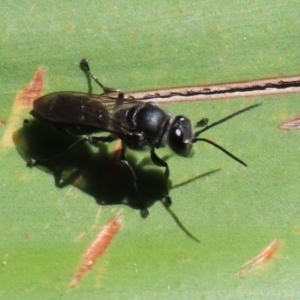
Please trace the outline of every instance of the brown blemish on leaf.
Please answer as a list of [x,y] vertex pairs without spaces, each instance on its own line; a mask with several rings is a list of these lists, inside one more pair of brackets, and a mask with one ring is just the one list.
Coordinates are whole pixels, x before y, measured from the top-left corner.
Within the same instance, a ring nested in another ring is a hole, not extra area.
[[284,123],[278,127],[279,129],[288,131],[293,130],[300,130],[300,116],[298,116],[293,119]]
[[4,120],[0,120],[0,126],[6,125],[7,122]]
[[73,191],[74,191],[74,187],[79,187],[83,181],[84,180],[83,178],[83,174],[84,176],[83,171],[82,173],[77,176],[79,177],[76,177],[72,183],[72,185],[68,190],[66,194],[68,195],[72,195]]
[[119,139],[118,142],[117,141],[111,160],[109,170],[110,170],[109,175],[107,178],[107,183],[110,184],[110,183],[114,178],[116,173],[119,168],[119,163],[118,165],[119,159],[119,158],[122,148],[122,143]]
[[70,285],[73,288],[77,286],[81,281],[91,270],[95,265],[97,261],[105,252],[111,243],[121,227],[121,219],[120,215],[115,216],[108,224],[103,227],[96,238],[93,242],[89,247],[85,254],[84,254],[82,262],[79,268],[74,276],[72,281]]
[[84,233],[82,233],[74,239],[74,242],[80,242],[84,239],[86,234]]
[[[106,177],[104,186],[111,186],[113,189],[113,183],[115,179],[120,166],[119,159],[120,153],[122,149],[122,142],[119,140],[118,140],[115,147],[114,151],[110,160],[110,164],[108,169],[109,171],[109,172]],[[104,206],[105,201],[101,201],[101,198],[97,197],[99,198],[97,199],[98,203],[102,203]]]
[[274,258],[276,253],[278,253],[278,248],[280,244],[279,240],[278,239],[274,239],[262,252],[252,259],[244,264],[242,270],[236,274],[239,276],[244,276],[248,274],[249,272],[262,267],[266,264],[269,260]]
[[154,101],[158,103],[188,102],[195,101],[207,101],[223,99],[229,99],[239,97],[252,97],[277,94],[296,93],[300,93],[300,76],[289,76],[291,77],[267,78],[267,79],[239,82],[202,86],[194,86],[188,87],[163,89],[159,90],[143,91],[130,93],[126,93],[126,95],[136,99],[143,99],[146,101]]
[[12,137],[13,132],[17,130],[21,126],[23,121],[21,117],[24,110],[29,110],[32,106],[32,102],[43,94],[44,87],[44,83],[45,71],[42,69],[38,69],[35,73],[31,81],[26,89],[20,91],[17,95],[15,99],[10,117],[7,123],[8,125],[6,130],[1,141],[1,145],[6,149],[14,146],[13,142]]

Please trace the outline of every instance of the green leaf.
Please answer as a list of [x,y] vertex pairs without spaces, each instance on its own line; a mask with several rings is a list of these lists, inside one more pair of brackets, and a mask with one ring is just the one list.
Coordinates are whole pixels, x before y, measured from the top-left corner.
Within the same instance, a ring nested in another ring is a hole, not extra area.
[[[150,216],[145,220],[140,217],[139,211],[125,204],[111,204],[134,198],[129,178],[124,170],[111,170],[115,144],[98,148],[87,145],[60,162],[64,168],[52,170],[26,167],[25,159],[34,152],[54,153],[73,142],[71,137],[66,138],[33,121],[29,114],[30,92],[26,94],[29,100],[21,105],[16,98],[29,84],[38,69],[46,71],[44,93],[63,90],[88,91],[86,78],[79,68],[79,61],[86,56],[100,80],[109,86],[131,91],[243,81],[293,75],[298,74],[299,38],[299,1],[284,2],[264,1],[250,3],[241,1],[222,2],[200,1],[153,1],[149,3],[137,1],[90,1],[86,3],[77,1],[33,2],[20,1],[16,4],[3,0],[0,13],[1,80],[0,134],[1,180],[0,205],[0,255],[2,262],[0,273],[0,296],[4,299],[116,299],[165,299],[260,299],[268,297],[274,299],[296,299],[298,294],[299,226],[299,144],[297,131],[282,131],[278,126],[300,115],[300,104],[297,93],[227,100],[169,104],[164,107],[175,114],[186,114],[194,123],[206,116],[211,123],[249,105],[262,102],[260,106],[202,134],[247,162],[247,169],[211,146],[200,142],[195,145],[196,153],[192,159],[179,158],[163,148],[156,153],[167,159],[171,172],[172,210],[182,227],[174,219],[160,202],[164,192],[163,170],[152,165],[148,154],[129,152],[129,161],[137,172],[143,196],[149,201],[158,201],[150,207]],[[90,271],[74,289],[70,286],[84,254],[102,228],[120,213],[121,227],[104,253]],[[273,240],[277,246],[261,262],[244,269],[243,265],[261,253]],[[37,93],[44,88],[40,85],[28,90]],[[196,243],[181,227],[201,242]],[[101,93],[95,84],[93,93]],[[30,119],[28,124],[21,124],[25,118]],[[58,187],[61,178],[66,186]],[[101,201],[112,205],[98,206]]]

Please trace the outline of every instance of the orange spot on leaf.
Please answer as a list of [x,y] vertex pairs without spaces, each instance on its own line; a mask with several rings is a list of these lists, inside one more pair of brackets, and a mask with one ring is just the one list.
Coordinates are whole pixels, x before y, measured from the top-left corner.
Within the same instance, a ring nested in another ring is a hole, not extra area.
[[300,116],[298,116],[293,119],[282,124],[278,127],[279,129],[288,131],[293,130],[300,130]]
[[119,166],[118,164],[120,153],[122,149],[122,143],[119,139],[118,142],[117,142],[112,156],[110,170],[111,170],[110,174],[112,175],[110,176],[114,176]]
[[261,267],[267,263],[270,259],[274,258],[275,255],[278,251],[279,244],[280,244],[278,239],[276,239],[271,242],[271,244],[266,247],[262,252],[252,259],[244,264],[242,269],[241,271],[237,273],[237,275],[242,276],[246,275],[249,272],[255,269],[257,269]]
[[42,69],[40,69],[35,72],[34,76],[27,89],[23,90],[23,99],[20,100],[23,101],[23,105],[27,106],[27,107],[31,108],[32,106],[33,101],[38,98],[43,94],[44,87],[44,83],[45,71]]
[[6,121],[4,120],[0,120],[0,126],[6,125]]
[[81,233],[80,235],[76,237],[74,241],[77,242],[81,242],[85,237],[85,233]]
[[16,96],[10,117],[8,121],[8,125],[1,142],[3,148],[9,148],[13,146],[12,134],[21,126],[22,122],[22,118],[21,118],[23,111],[28,109],[32,107],[32,102],[43,94],[45,77],[45,71],[42,69],[38,69],[35,73],[31,81],[26,89],[20,91]]
[[89,247],[83,257],[81,265],[77,271],[70,285],[72,287],[76,287],[80,282],[83,278],[85,276],[89,273],[96,263],[99,258],[104,254],[108,247],[111,243],[121,227],[120,215],[115,216],[108,224],[103,227],[96,238],[93,242]]
[[297,235],[300,235],[300,229],[299,228],[295,228],[297,229],[294,229],[294,233]]
[[122,149],[122,142],[119,140],[116,144],[112,157],[110,163],[109,169],[110,171],[106,179],[106,184],[107,186],[111,186],[116,176],[118,170],[120,166],[119,163],[119,159],[120,153]]

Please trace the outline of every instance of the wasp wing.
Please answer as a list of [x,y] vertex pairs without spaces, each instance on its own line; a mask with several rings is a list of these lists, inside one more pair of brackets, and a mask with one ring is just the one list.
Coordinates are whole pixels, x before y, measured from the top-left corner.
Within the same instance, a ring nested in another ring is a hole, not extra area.
[[138,100],[117,98],[101,95],[88,94],[84,93],[67,91],[56,92],[45,95],[35,100],[33,104],[34,112],[35,113],[47,120],[55,123],[68,124],[76,126],[87,126],[99,129],[98,131],[108,131],[114,133],[131,134],[130,130],[120,123],[116,121],[113,114],[118,110],[125,109],[135,106],[140,106],[143,102]]

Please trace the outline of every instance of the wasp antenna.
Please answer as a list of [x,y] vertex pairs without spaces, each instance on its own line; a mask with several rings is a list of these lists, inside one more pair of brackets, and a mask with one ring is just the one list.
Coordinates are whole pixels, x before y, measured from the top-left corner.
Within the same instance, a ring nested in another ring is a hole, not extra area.
[[254,108],[261,105],[260,103],[258,104],[252,105],[236,112],[222,119],[211,124],[207,126],[201,130],[198,131],[194,133],[194,138],[198,137],[200,134],[201,133],[207,130],[224,122],[225,122],[230,119],[236,116]]
[[214,146],[233,159],[246,167],[247,167],[247,164],[241,160],[225,149],[219,145],[207,139],[203,138],[197,138],[192,140],[192,143],[196,143],[198,141],[203,141],[208,143]]

